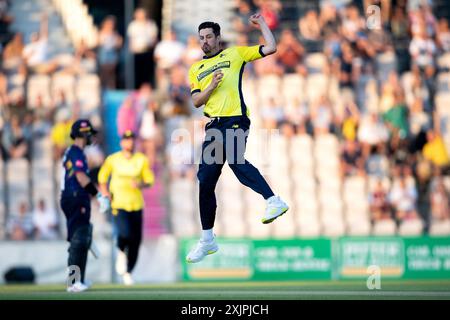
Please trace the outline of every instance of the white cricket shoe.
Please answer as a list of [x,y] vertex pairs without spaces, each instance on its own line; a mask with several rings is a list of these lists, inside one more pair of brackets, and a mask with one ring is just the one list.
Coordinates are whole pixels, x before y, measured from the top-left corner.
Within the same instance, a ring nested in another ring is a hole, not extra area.
[[73,293],[82,292],[88,290],[90,286],[81,282],[77,282],[67,288],[67,292]]
[[202,239],[200,239],[196,247],[190,251],[185,260],[189,263],[195,263],[200,261],[206,256],[214,253],[218,251],[219,248],[215,240],[215,238],[214,238],[210,241],[206,241]]
[[126,272],[127,273],[124,273],[122,277],[123,281],[123,282],[126,286],[130,286],[134,284],[134,281],[130,273]]
[[115,268],[116,266],[116,271],[119,275],[123,276],[127,271],[127,263],[128,265],[126,253],[118,249],[118,253],[116,259],[116,263]]
[[278,196],[272,196],[271,198],[267,199],[267,205],[265,213],[262,219],[262,224],[266,224],[270,223],[280,216],[287,212],[289,208],[287,204]]

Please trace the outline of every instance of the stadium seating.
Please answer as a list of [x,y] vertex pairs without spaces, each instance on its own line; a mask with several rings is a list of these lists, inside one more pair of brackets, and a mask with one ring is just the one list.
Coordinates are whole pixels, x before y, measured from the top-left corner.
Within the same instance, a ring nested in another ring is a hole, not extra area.
[[49,137],[45,137],[43,138],[34,140],[33,147],[33,156],[31,164],[32,166],[33,196],[33,203],[36,204],[41,199],[45,200],[47,206],[55,207],[56,202],[54,188],[53,160],[52,159],[52,144]]
[[[393,220],[371,221],[368,196],[379,178],[358,176],[342,177],[340,167],[341,137],[333,133],[310,135],[297,135],[291,138],[280,135],[263,136],[257,129],[262,129],[263,121],[260,111],[271,98],[284,107],[296,107],[303,102],[310,105],[323,95],[329,97],[337,118],[343,118],[349,101],[355,98],[361,111],[379,112],[380,88],[391,71],[396,70],[399,63],[393,50],[388,50],[377,55],[375,61],[376,75],[365,78],[354,91],[340,87],[339,78],[329,73],[327,57],[324,52],[307,52],[302,62],[307,70],[307,75],[293,74],[256,76],[246,73],[243,82],[243,93],[251,115],[252,129],[247,148],[247,157],[267,179],[275,192],[288,202],[290,210],[273,224],[262,225],[261,217],[265,209],[265,202],[260,195],[241,185],[229,167],[225,165],[216,190],[218,205],[215,230],[220,236],[263,238],[315,237],[324,235],[332,237],[347,235],[362,236],[372,235],[387,236],[397,235],[410,236],[423,234],[425,223],[421,220],[406,220],[398,224]],[[58,200],[62,167],[53,163],[50,137],[46,136],[33,141],[33,154],[31,164],[22,159],[12,161],[6,165],[0,162],[0,180],[4,165],[9,192],[4,200],[1,183],[0,188],[0,225],[4,226],[5,204],[9,204],[10,211],[15,211],[19,202],[30,196],[29,201],[34,204],[40,197],[53,204]],[[95,126],[101,125],[101,85],[96,69],[93,65],[89,72],[76,75],[61,72],[48,75],[31,75],[26,81],[21,74],[8,75],[8,92],[26,92],[27,104],[34,109],[39,96],[45,105],[50,105],[59,99],[61,91],[69,103],[79,101],[81,108],[81,116],[91,118]],[[33,2],[14,3],[15,10],[33,11],[52,3],[56,19],[60,16],[65,28],[53,28],[50,33],[51,53],[62,53],[57,56],[60,65],[69,66],[74,57],[69,53],[83,39],[93,48],[99,32],[82,0],[40,0]],[[222,2],[220,6],[211,1],[169,1],[163,3],[163,33],[174,26],[182,41],[202,21],[214,16],[221,25],[224,38],[231,41],[236,35],[231,24],[235,1],[229,0]],[[179,178],[170,180],[167,188],[162,188],[148,198],[155,201],[167,194],[168,199],[170,231],[180,237],[197,236],[201,229],[198,205],[198,184],[195,178]],[[441,122],[445,141],[450,151],[450,107],[450,52],[437,57],[438,68],[435,104]],[[400,83],[404,90],[407,104],[411,104],[417,95],[413,71],[408,71],[399,75]],[[450,235],[450,221],[431,221],[430,235]],[[38,14],[30,13],[31,24],[23,27],[27,37],[39,22]],[[391,177],[383,177],[383,187],[388,192],[400,183]],[[313,4],[293,2],[302,10]],[[6,71],[14,70],[13,66],[4,65]],[[408,185],[414,185],[414,178],[408,178]],[[155,217],[159,219],[162,214],[157,213]],[[3,231],[0,227],[0,239]]]
[[422,234],[424,225],[423,221],[419,219],[414,219],[410,220],[406,220],[401,222],[399,226],[398,233],[399,235],[404,236],[418,236]]
[[429,234],[432,236],[448,236],[450,233],[450,220],[446,220],[442,221],[432,221],[430,227]]
[[390,219],[386,219],[388,220],[375,221],[373,226],[372,233],[373,235],[378,236],[392,236],[396,234],[397,228],[396,224],[395,224],[394,220]]
[[65,73],[55,73],[52,77],[51,83],[51,87],[50,91],[51,93],[51,97],[55,100],[59,99],[60,92],[63,92],[67,102],[72,103],[75,99],[75,78],[73,75]]
[[25,159],[11,159],[5,164],[7,168],[8,197],[8,199],[10,212],[9,213],[13,215],[17,214],[18,207],[21,202],[25,202],[29,208],[30,204],[31,196],[29,170],[29,162]]
[[32,75],[29,79],[27,85],[27,100],[31,108],[36,108],[36,99],[40,96],[42,99],[45,106],[51,105],[52,99],[51,101],[50,86],[51,80],[49,76],[45,75]]

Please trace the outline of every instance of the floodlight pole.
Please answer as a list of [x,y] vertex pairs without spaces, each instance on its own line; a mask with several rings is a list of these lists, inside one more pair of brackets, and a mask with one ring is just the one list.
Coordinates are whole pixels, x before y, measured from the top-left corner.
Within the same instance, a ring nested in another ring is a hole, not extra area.
[[124,2],[124,15],[125,37],[126,41],[125,42],[125,49],[126,47],[125,54],[125,85],[126,89],[129,89],[133,90],[135,85],[135,74],[134,61],[134,57],[129,48],[129,41],[127,35],[127,28],[129,24],[132,20],[135,8],[134,1],[127,0],[123,0]]

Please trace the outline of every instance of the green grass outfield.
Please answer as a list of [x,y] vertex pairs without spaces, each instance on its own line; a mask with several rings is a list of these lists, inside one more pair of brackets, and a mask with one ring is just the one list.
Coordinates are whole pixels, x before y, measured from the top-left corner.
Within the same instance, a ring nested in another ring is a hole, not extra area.
[[61,300],[71,299],[94,300],[128,299],[135,300],[218,300],[321,300],[325,299],[354,300],[394,300],[403,299],[424,300],[428,299],[435,300],[450,300],[450,280],[445,281],[439,280],[429,280],[401,281],[387,280],[381,281],[381,290],[368,290],[365,280],[350,280],[346,281],[315,281],[293,282],[222,282],[158,284],[136,285],[132,287],[110,284],[96,284],[88,291],[81,293],[66,293],[64,285],[0,285],[0,300],[20,299],[33,300],[43,299],[48,300],[54,299]]

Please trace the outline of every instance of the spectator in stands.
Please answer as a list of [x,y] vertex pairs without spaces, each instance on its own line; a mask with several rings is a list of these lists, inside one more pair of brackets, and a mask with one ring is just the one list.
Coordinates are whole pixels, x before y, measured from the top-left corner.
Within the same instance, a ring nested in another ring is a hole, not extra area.
[[430,98],[430,93],[428,88],[424,80],[424,76],[421,74],[419,69],[417,65],[412,65],[412,82],[410,96],[410,100],[414,100],[415,98],[422,99],[424,108],[427,112],[431,112],[432,110],[430,102],[432,102]]
[[319,19],[317,12],[314,10],[308,10],[303,17],[299,19],[298,24],[299,29],[302,40],[310,41],[314,42],[320,40],[321,33]]
[[277,59],[279,64],[284,67],[284,73],[298,73],[306,76],[306,69],[303,63],[304,56],[305,54],[305,50],[298,40],[296,39],[292,30],[288,29],[284,29],[281,34],[280,40],[277,49]]
[[101,81],[103,88],[112,89],[116,89],[116,79],[117,67],[119,60],[119,50],[122,46],[123,42],[122,38],[116,29],[116,18],[113,16],[107,16],[102,22],[98,37],[98,54],[99,72]]
[[200,45],[199,45],[197,37],[193,35],[192,35],[188,37],[186,49],[184,51],[182,59],[185,66],[189,66],[193,64],[195,62],[201,60],[203,56],[203,52],[201,49]]
[[337,31],[329,31],[324,37],[324,47],[323,52],[329,60],[332,65],[336,65],[337,61],[338,62],[341,55],[341,38]]
[[46,136],[51,131],[53,119],[52,118],[52,108],[54,107],[44,102],[42,95],[36,95],[36,101],[33,105],[31,112],[26,113],[31,116],[31,124],[33,127],[33,137],[39,137]]
[[142,119],[140,124],[139,137],[142,141],[143,151],[147,157],[149,162],[150,168],[155,164],[156,158],[156,151],[158,143],[158,127],[156,121],[156,113],[158,109],[158,105],[152,94],[142,113]]
[[442,136],[439,129],[431,129],[427,131],[427,142],[424,147],[422,151],[424,158],[431,162],[434,165],[444,170],[448,168],[450,164],[450,158],[447,150]]
[[55,118],[56,114],[63,109],[68,111],[70,113],[76,108],[77,102],[74,102],[70,103],[67,98],[66,91],[62,90],[57,90],[59,91],[55,93],[53,101],[52,114],[53,118]]
[[105,156],[99,144],[93,144],[86,147],[85,150],[86,157],[89,170],[89,177],[93,183],[97,184],[98,182],[98,173],[105,160]]
[[348,42],[343,42],[341,45],[341,54],[339,66],[339,82],[340,88],[353,88],[353,81],[354,77],[353,70],[353,62],[354,54],[352,48]]
[[143,83],[139,89],[140,90],[133,91],[124,101],[119,109],[117,118],[118,124],[118,133],[121,137],[126,131],[139,132],[141,122],[143,113],[146,108],[148,104],[152,102],[152,98],[153,92],[152,86],[148,83]]
[[281,135],[289,140],[289,139],[293,138],[296,134],[296,131],[294,126],[288,121],[282,121],[279,126]]
[[370,42],[367,36],[363,33],[359,33],[356,40],[355,47],[355,53],[356,57],[355,66],[355,72],[356,74],[355,77],[357,81],[361,75],[373,76],[375,72],[375,60],[377,52],[374,47]]
[[408,122],[409,115],[409,111],[405,103],[404,96],[403,92],[399,91],[394,93],[394,103],[393,107],[383,114],[382,117],[390,131],[392,134],[394,131],[398,132],[400,138],[403,139],[407,138],[409,134],[409,120]]
[[8,90],[8,79],[6,75],[0,71],[0,108],[4,108],[9,103]]
[[13,114],[11,117],[10,122],[5,124],[2,136],[2,148],[5,161],[12,159],[23,158],[30,159],[30,142],[32,137],[31,132],[31,128],[21,123],[21,120],[17,114]]
[[424,27],[422,27],[414,34],[413,32],[413,37],[410,43],[409,50],[413,63],[418,65],[421,70],[424,70],[426,66],[430,65],[434,66],[434,62],[436,51],[436,45],[427,33]]
[[[417,162],[415,168],[415,177],[418,194],[418,198],[417,202],[418,212],[423,221],[427,223],[429,222],[431,206],[430,197],[430,183],[432,176],[432,168],[430,163],[422,159],[422,157],[418,157]],[[425,227],[427,228],[427,224]]]
[[56,120],[50,134],[52,143],[53,151],[53,157],[54,161],[59,161],[62,157],[66,149],[70,146],[71,142],[70,136],[70,132],[74,117],[72,117],[68,109],[61,109],[56,113],[55,120]]
[[55,210],[47,207],[44,199],[40,199],[37,206],[32,213],[32,219],[35,232],[34,233],[36,239],[41,240],[53,240],[58,238],[58,234],[57,230],[58,224],[56,212]]
[[394,41],[397,40],[402,40],[408,37],[409,27],[409,22],[405,12],[404,8],[400,6],[396,6],[393,10],[393,15],[390,21],[390,27]]
[[177,40],[175,31],[169,30],[165,35],[162,41],[157,44],[155,49],[154,56],[156,62],[157,70],[157,81],[158,87],[164,90],[168,84],[168,81],[170,76],[170,72],[174,66],[178,65],[181,61],[185,52],[185,47],[183,43]]
[[134,56],[135,84],[135,88],[139,88],[142,84],[153,80],[153,51],[158,39],[158,28],[155,22],[147,17],[146,11],[142,8],[138,8],[135,12],[133,21],[129,25],[127,29],[127,35],[129,39],[130,46],[129,49]]
[[365,170],[364,166],[365,164],[360,145],[357,141],[353,140],[348,140],[343,142],[343,150],[341,156],[341,173],[342,177],[358,175],[365,176]]
[[286,120],[292,124],[297,128],[303,126],[306,128],[311,126],[310,121],[310,115],[308,106],[306,102],[302,102],[298,97],[295,97],[292,102],[287,104],[285,112],[286,116]]
[[57,65],[49,59],[48,54],[49,49],[48,40],[48,18],[46,14],[43,14],[41,20],[40,33],[33,33],[31,36],[31,42],[24,47],[23,52],[23,57],[26,63],[29,70],[33,73],[49,73],[55,71],[57,67]]
[[351,42],[355,42],[357,37],[358,32],[364,29],[366,25],[364,18],[360,16],[358,9],[354,4],[349,4],[345,10],[343,17],[341,28],[341,33],[347,40]]
[[395,179],[393,186],[389,195],[390,202],[395,210],[395,216],[398,221],[406,220],[411,219],[417,219],[418,217],[416,205],[417,201],[417,192],[416,188],[414,184],[407,184],[407,181],[405,177],[401,177],[396,183]]
[[14,21],[14,17],[8,14],[8,12],[10,5],[10,1],[8,0],[1,0],[0,3],[0,23],[7,26]]
[[357,132],[360,120],[361,115],[357,106],[354,101],[350,101],[344,108],[344,114],[342,120],[335,116],[336,120],[337,126],[341,126],[341,131],[342,135],[345,140],[355,140],[357,137]]
[[433,65],[429,65],[425,67],[423,78],[424,76],[424,83],[426,88],[428,92],[428,95],[423,97],[424,99],[424,106],[426,111],[430,113],[434,112],[434,98],[437,88],[436,73],[436,69]]
[[262,15],[266,22],[270,30],[274,30],[278,28],[280,22],[279,21],[279,14],[278,14],[282,7],[282,5],[280,1],[274,0],[262,0],[254,3],[260,7],[260,14]]
[[130,130],[136,132],[138,128],[137,123],[138,125],[138,114],[134,107],[133,102],[133,98],[130,93],[124,100],[119,108],[117,116],[117,121],[118,135],[121,136],[125,131]]
[[12,215],[7,222],[7,232],[9,239],[17,241],[26,240],[32,239],[33,231],[33,224],[32,217],[28,211],[28,206],[26,202],[22,201],[19,205],[19,209],[17,214]]
[[174,180],[187,177],[187,179],[191,180],[195,177],[194,154],[194,148],[191,141],[185,137],[177,134],[173,135],[170,143],[167,149],[167,153],[168,161],[170,172],[171,179]]
[[394,131],[388,143],[388,153],[391,164],[392,169],[400,172],[404,166],[412,165],[411,160],[409,149],[409,140],[401,138],[398,131]]
[[65,71],[73,73],[75,75],[90,73],[94,73],[97,72],[97,55],[93,49],[89,48],[85,40],[81,39],[78,44],[75,51],[74,59],[72,65],[65,69]]
[[332,124],[334,120],[334,116],[331,104],[327,96],[323,95],[319,97],[319,98],[312,102],[310,106],[311,120],[313,126],[314,134],[317,135],[330,132]]
[[377,112],[372,112],[362,118],[358,130],[358,140],[361,142],[364,156],[367,156],[372,148],[377,145],[386,143],[389,137],[387,128],[381,120]]
[[191,99],[190,88],[185,76],[186,75],[186,71],[184,67],[179,66],[173,68],[170,75],[170,81],[169,90],[171,102],[173,103],[174,107],[179,109],[181,113],[188,115],[190,114],[190,105]]
[[445,185],[442,177],[440,177],[432,187],[430,194],[431,208],[431,216],[432,220],[437,221],[445,221],[450,219],[450,194]]
[[321,8],[319,18],[319,25],[323,35],[326,36],[332,33],[336,33],[339,29],[340,24],[340,19],[337,13],[337,10],[335,5],[329,1],[325,1],[321,3]]
[[383,185],[383,180],[379,179],[376,182],[374,189],[369,195],[369,206],[371,215],[371,219],[373,222],[378,221],[384,220],[388,220],[392,219],[391,209],[390,204],[388,198],[388,194]]
[[384,113],[391,109],[395,104],[395,92],[401,90],[400,85],[399,87],[398,77],[396,73],[395,72],[391,72],[388,77],[388,81],[383,84],[382,85],[379,107],[379,109],[380,113]]
[[429,5],[424,1],[423,1],[420,6],[418,11],[419,19],[419,24],[425,26],[426,33],[432,38],[434,38],[435,37],[438,25],[437,26],[437,21],[432,11],[432,7]]
[[23,37],[22,33],[18,32],[14,34],[14,35],[11,41],[8,42],[4,49],[2,54],[3,60],[3,68],[10,70],[11,69],[15,70],[23,63],[22,54],[24,47]]
[[448,21],[446,18],[442,17],[439,21],[437,33],[437,43],[441,51],[446,52],[450,52],[450,31],[448,23]]
[[247,33],[251,31],[252,27],[249,22],[249,19],[252,14],[250,5],[247,1],[243,0],[241,0],[240,2],[239,0],[236,10],[236,12],[232,21],[233,29],[237,32],[242,34],[243,33]]
[[389,161],[387,155],[386,144],[382,142],[375,146],[375,150],[368,155],[367,154],[366,169],[368,176],[383,177],[388,177],[390,172]]
[[263,122],[263,127],[266,129],[277,129],[281,122],[285,120],[285,116],[284,111],[282,106],[278,104],[275,98],[271,97],[268,101],[267,105],[263,105],[261,108],[261,115]]
[[424,111],[423,102],[419,97],[416,97],[413,103],[410,108],[409,115],[409,122],[410,132],[412,137],[416,137],[422,132],[427,132],[432,126],[432,119],[428,113]]

